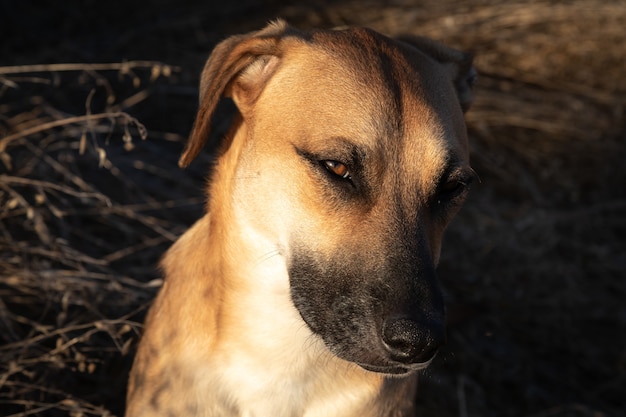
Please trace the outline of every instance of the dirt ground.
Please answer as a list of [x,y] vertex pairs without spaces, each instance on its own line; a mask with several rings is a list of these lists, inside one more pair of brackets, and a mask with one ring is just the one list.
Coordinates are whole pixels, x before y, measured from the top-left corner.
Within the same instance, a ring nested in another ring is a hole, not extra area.
[[304,4],[277,0],[228,2],[183,0],[84,2],[70,8],[70,2],[0,2],[0,415],[123,416],[125,384],[144,314],[161,282],[156,266],[162,253],[202,213],[204,180],[211,156],[203,154],[189,169],[179,170],[176,163],[195,116],[198,74],[213,45],[230,34],[251,31],[280,15],[299,27],[368,26],[388,34],[412,33],[428,36],[474,53],[479,76],[474,105],[467,115],[473,166],[481,178],[465,207],[447,232],[439,271],[449,307],[448,344],[421,378],[418,399],[419,416],[619,417],[626,415],[626,65],[626,2],[619,0],[522,1],[478,0],[315,1]]

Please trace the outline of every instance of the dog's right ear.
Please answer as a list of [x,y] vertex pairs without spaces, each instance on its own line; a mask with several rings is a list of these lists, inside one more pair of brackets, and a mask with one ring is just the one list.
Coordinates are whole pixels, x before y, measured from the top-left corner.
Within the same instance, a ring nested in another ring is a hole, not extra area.
[[281,56],[281,40],[287,32],[294,31],[284,21],[278,20],[260,31],[244,35],[239,35],[228,38],[216,46],[204,67],[201,78],[200,87],[200,104],[194,125],[185,149],[179,161],[179,166],[186,167],[197,156],[208,141],[211,131],[211,119],[222,97],[231,97],[241,114],[245,117],[247,112],[251,109],[267,82],[277,69]]
[[428,38],[412,35],[399,35],[396,39],[413,47],[418,49],[449,69],[456,91],[458,100],[464,113],[468,110],[472,102],[472,91],[477,78],[477,72],[473,64],[473,54],[464,52],[446,46]]

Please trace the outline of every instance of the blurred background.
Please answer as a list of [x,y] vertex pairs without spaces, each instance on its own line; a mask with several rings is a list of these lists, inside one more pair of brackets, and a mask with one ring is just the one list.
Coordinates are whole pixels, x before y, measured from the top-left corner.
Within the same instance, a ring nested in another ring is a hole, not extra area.
[[199,73],[214,44],[229,35],[258,29],[278,16],[301,28],[364,25],[390,35],[411,33],[428,36],[474,54],[479,77],[474,104],[467,116],[473,166],[481,178],[466,205],[447,232],[439,272],[449,306],[448,344],[421,378],[417,402],[420,416],[618,417],[626,415],[626,127],[626,2],[609,0],[531,1],[475,0],[333,0],[302,2],[274,0],[200,1],[0,1],[0,415],[122,416],[126,381],[145,312],[162,281],[157,266],[161,253],[202,214],[204,183],[211,157],[205,154],[183,171],[176,164],[196,113]]

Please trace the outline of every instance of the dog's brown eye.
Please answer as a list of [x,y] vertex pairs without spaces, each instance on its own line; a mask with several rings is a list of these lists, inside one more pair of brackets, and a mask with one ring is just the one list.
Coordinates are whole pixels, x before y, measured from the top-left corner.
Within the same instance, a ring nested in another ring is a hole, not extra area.
[[[440,186],[439,191],[439,198],[448,201],[452,200],[458,196],[462,195],[469,187],[472,181],[472,178],[468,178],[462,180],[454,179],[450,179]],[[441,202],[441,200],[438,201]]]
[[337,161],[331,160],[324,160],[323,164],[328,171],[335,175],[344,179],[350,179],[350,172],[346,166],[342,163]]
[[458,194],[463,191],[467,184],[461,181],[455,181],[449,181],[444,184],[441,188],[441,192],[446,195],[454,195]]

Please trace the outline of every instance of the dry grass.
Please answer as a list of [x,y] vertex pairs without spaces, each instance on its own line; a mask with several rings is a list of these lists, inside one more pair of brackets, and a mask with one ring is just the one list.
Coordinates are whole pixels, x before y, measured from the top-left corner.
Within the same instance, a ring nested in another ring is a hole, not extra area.
[[[330,2],[322,7],[274,4],[266,11],[248,7],[257,14],[237,20],[238,27],[220,24],[223,31],[236,32],[279,14],[302,26],[367,25],[391,34],[405,32],[424,34],[475,52],[480,76],[475,105],[468,115],[473,163],[482,180],[447,235],[440,273],[450,304],[449,345],[422,379],[418,402],[422,416],[622,416],[626,410],[626,244],[626,145],[624,59],[626,52],[626,7],[620,1],[581,0],[569,2],[427,1],[400,1],[383,4],[375,2]],[[130,61],[102,65],[70,64],[0,67],[0,410],[2,415],[121,415],[127,374],[146,309],[161,281],[156,266],[164,250],[202,213],[202,191],[209,155],[183,172],[175,164],[193,118],[196,102],[195,80],[215,34],[198,35],[198,30],[217,24],[208,6],[194,5],[181,16],[162,22],[154,37],[164,39],[190,25],[196,29],[180,42],[199,47],[193,59],[173,66],[151,61]],[[123,44],[143,58],[143,44]],[[127,39],[144,39],[134,31]],[[170,59],[165,49],[159,59]]]
[[[187,226],[178,215],[190,206],[198,206],[203,200],[198,197],[182,197],[176,193],[154,193],[154,187],[168,189],[177,180],[174,157],[159,167],[153,166],[164,150],[152,143],[159,140],[155,134],[146,150],[136,141],[149,135],[143,124],[123,110],[150,94],[146,88],[159,82],[158,77],[170,77],[171,73],[158,63],[125,63],[105,66],[84,65],[14,68],[0,68],[5,88],[1,109],[4,116],[0,145],[4,173],[0,174],[0,323],[3,342],[0,348],[0,400],[8,414],[28,410],[26,414],[39,414],[56,410],[62,414],[107,415],[102,399],[118,397],[123,394],[124,377],[121,371],[127,364],[127,355],[139,333],[141,316],[160,282],[154,268],[159,255]],[[83,114],[69,114],[58,109],[55,94],[78,80],[72,87],[84,93]],[[44,87],[36,93],[22,91],[30,83],[43,83]],[[126,90],[131,93],[118,98],[114,94]],[[135,159],[142,150],[146,159]],[[72,72],[61,76],[61,70]],[[50,81],[58,84],[48,88]]]

